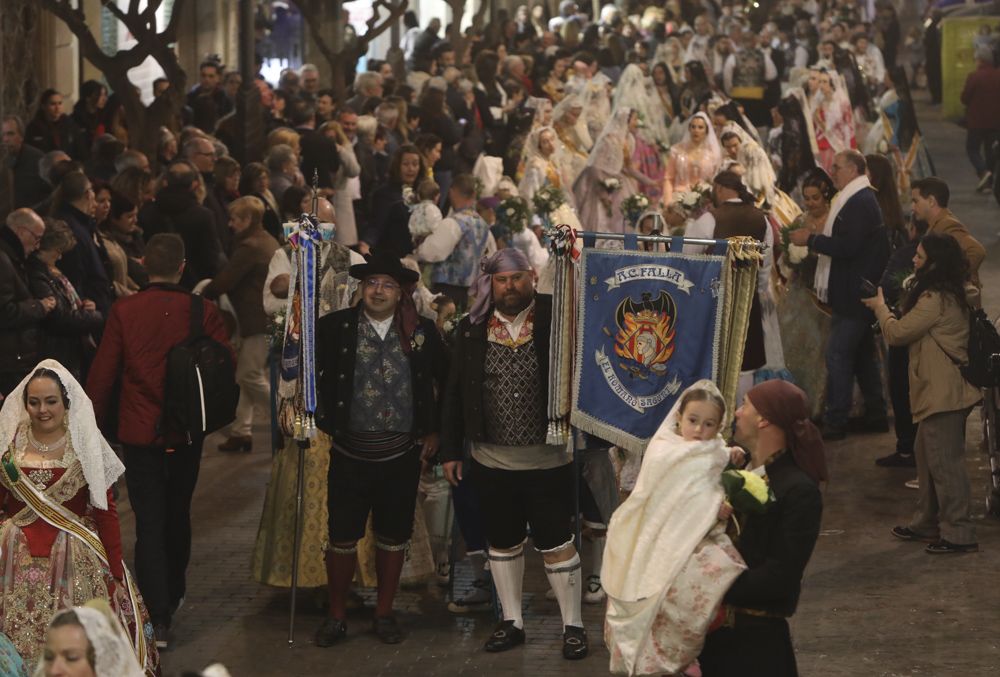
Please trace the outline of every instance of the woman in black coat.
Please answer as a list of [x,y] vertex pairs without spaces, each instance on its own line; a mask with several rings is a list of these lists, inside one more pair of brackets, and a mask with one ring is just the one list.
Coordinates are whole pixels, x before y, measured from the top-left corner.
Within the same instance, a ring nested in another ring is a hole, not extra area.
[[372,216],[371,223],[361,239],[360,248],[363,254],[370,248],[382,254],[390,254],[399,259],[413,253],[413,242],[408,228],[409,216],[409,209],[404,198],[404,189],[415,190],[417,182],[427,175],[422,155],[415,145],[407,144],[400,147],[391,160],[387,182],[379,186],[372,194]]
[[96,347],[94,339],[101,331],[104,319],[91,299],[81,299],[71,282],[55,267],[62,254],[76,246],[76,239],[67,225],[62,221],[46,219],[45,233],[41,239],[38,250],[27,262],[29,288],[35,298],[53,297],[56,301],[56,307],[42,320],[39,358],[49,358],[57,360],[76,377],[80,378],[82,367]]

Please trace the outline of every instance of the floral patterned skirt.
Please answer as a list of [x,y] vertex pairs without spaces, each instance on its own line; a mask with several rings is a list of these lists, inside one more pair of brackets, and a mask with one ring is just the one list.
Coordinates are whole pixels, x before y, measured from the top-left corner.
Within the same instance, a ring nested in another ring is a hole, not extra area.
[[658,675],[679,673],[697,659],[710,624],[716,615],[726,591],[745,568],[744,562],[721,526],[717,526],[701,541],[671,585],[659,594],[633,602],[625,602],[609,596],[605,625],[605,641],[610,653],[610,671],[614,674],[637,675]]
[[55,539],[49,557],[32,557],[26,538],[19,527],[8,520],[0,529],[0,631],[7,635],[27,664],[34,665],[42,653],[48,624],[57,611],[96,599],[106,600],[132,638],[137,626],[142,627],[147,643],[147,662],[143,667],[147,674],[159,675],[159,658],[155,646],[152,627],[144,603],[138,599],[139,619],[134,613],[125,588],[118,583],[96,555],[79,540],[62,531]]

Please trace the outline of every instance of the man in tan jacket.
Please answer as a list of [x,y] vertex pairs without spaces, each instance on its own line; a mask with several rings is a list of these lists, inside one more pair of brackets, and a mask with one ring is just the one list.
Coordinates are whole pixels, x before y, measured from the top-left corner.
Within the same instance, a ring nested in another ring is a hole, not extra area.
[[928,224],[928,233],[938,233],[950,235],[958,242],[968,262],[970,280],[977,288],[981,288],[978,274],[978,270],[985,257],[985,247],[971,235],[967,229],[948,208],[950,193],[948,185],[942,180],[936,177],[928,177],[912,182],[911,195],[914,215]]

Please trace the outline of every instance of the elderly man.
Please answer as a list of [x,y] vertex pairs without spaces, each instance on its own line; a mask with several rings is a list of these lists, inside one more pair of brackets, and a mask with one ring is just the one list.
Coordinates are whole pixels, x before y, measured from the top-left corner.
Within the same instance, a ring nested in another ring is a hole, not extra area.
[[864,397],[865,413],[859,427],[870,432],[886,432],[888,426],[879,365],[872,327],[874,316],[861,302],[863,281],[873,282],[879,279],[889,257],[888,238],[876,196],[866,175],[865,157],[855,149],[837,154],[832,167],[832,178],[839,191],[832,204],[822,234],[815,234],[806,229],[791,232],[792,244],[807,245],[810,251],[820,255],[815,276],[815,288],[819,300],[830,305],[832,312],[831,330],[826,353],[827,382],[823,437],[827,440],[845,439],[853,392],[853,384],[855,375]]
[[270,393],[267,366],[267,332],[268,318],[263,307],[263,288],[272,256],[279,248],[278,242],[263,229],[264,203],[257,197],[245,196],[231,202],[229,225],[234,234],[234,248],[230,260],[202,292],[207,298],[214,299],[228,293],[235,309],[241,340],[237,363],[236,379],[241,388],[235,419],[230,428],[228,440],[218,446],[220,451],[249,451],[253,448],[251,434],[255,405],[264,411],[268,410]]
[[202,204],[213,214],[215,231],[224,253],[228,255],[232,247],[233,241],[232,233],[228,227],[229,217],[226,208],[219,199],[215,187],[215,167],[217,158],[215,146],[211,140],[203,136],[195,136],[186,142],[182,149],[182,157],[198,170],[205,189],[205,197]]
[[421,463],[436,454],[440,419],[436,394],[444,385],[448,360],[435,324],[418,316],[410,293],[420,274],[404,267],[396,258],[375,254],[366,263],[350,267],[351,276],[362,281],[362,304],[320,318],[317,332],[320,412],[318,426],[333,439],[328,480],[329,544],[327,566],[330,601],[329,616],[316,633],[316,646],[329,647],[346,636],[346,597],[355,572],[357,543],[362,538],[370,512],[375,538],[378,589],[373,628],[378,638],[390,645],[403,640],[392,607],[413,525]]
[[504,249],[482,263],[483,272],[475,282],[475,301],[469,316],[460,322],[453,351],[453,365],[444,394],[442,454],[445,476],[454,486],[463,481],[462,458],[465,440],[472,442],[472,461],[468,478],[479,497],[489,549],[489,562],[504,616],[485,646],[487,652],[507,651],[525,642],[522,613],[523,553],[529,525],[535,549],[542,553],[547,577],[562,611],[564,659],[581,659],[589,653],[581,612],[581,561],[573,542],[573,460],[565,445],[546,445],[549,337],[551,328],[551,297],[535,295],[536,277],[526,257],[518,249]]
[[819,484],[827,479],[824,449],[819,432],[809,419],[810,409],[804,391],[787,382],[773,379],[756,386],[748,392],[736,414],[736,441],[749,451],[750,465],[755,468],[764,467],[776,500],[761,514],[736,515],[742,528],[737,547],[748,567],[735,581],[724,598],[728,619],[726,625],[708,635],[699,662],[704,677],[727,677],[747,672],[747,667],[752,665],[752,674],[773,677],[795,677],[797,670],[787,619],[794,614],[800,594],[802,578],[819,534],[822,512],[822,499]]
[[383,94],[383,80],[379,74],[374,72],[362,72],[356,78],[354,84],[355,95],[346,101],[345,105],[360,114],[369,113],[380,101]]
[[0,363],[0,394],[8,394],[37,363],[39,340],[39,324],[56,305],[56,301],[52,296],[40,300],[33,298],[29,289],[25,267],[28,256],[37,249],[45,230],[45,226],[41,218],[30,209],[22,208],[11,213],[6,220],[5,227],[0,228],[0,353],[4,356]]

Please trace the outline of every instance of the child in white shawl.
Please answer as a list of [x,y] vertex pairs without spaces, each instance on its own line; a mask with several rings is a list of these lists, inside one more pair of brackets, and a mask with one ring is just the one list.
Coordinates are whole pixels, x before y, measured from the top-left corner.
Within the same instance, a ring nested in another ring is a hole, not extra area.
[[427,238],[444,219],[443,215],[438,205],[440,194],[440,187],[431,179],[422,179],[417,186],[415,197],[416,204],[411,206],[408,225],[414,247],[418,247]]
[[729,462],[742,454],[741,449],[728,450],[719,433],[725,418],[725,402],[714,383],[702,379],[684,392],[646,448],[635,490],[615,512],[609,524],[601,581],[609,597],[604,638],[611,654],[611,673],[632,675],[675,674],[701,675],[695,663],[708,629],[730,584],[747,567],[725,533],[724,521],[729,515],[720,476]]

